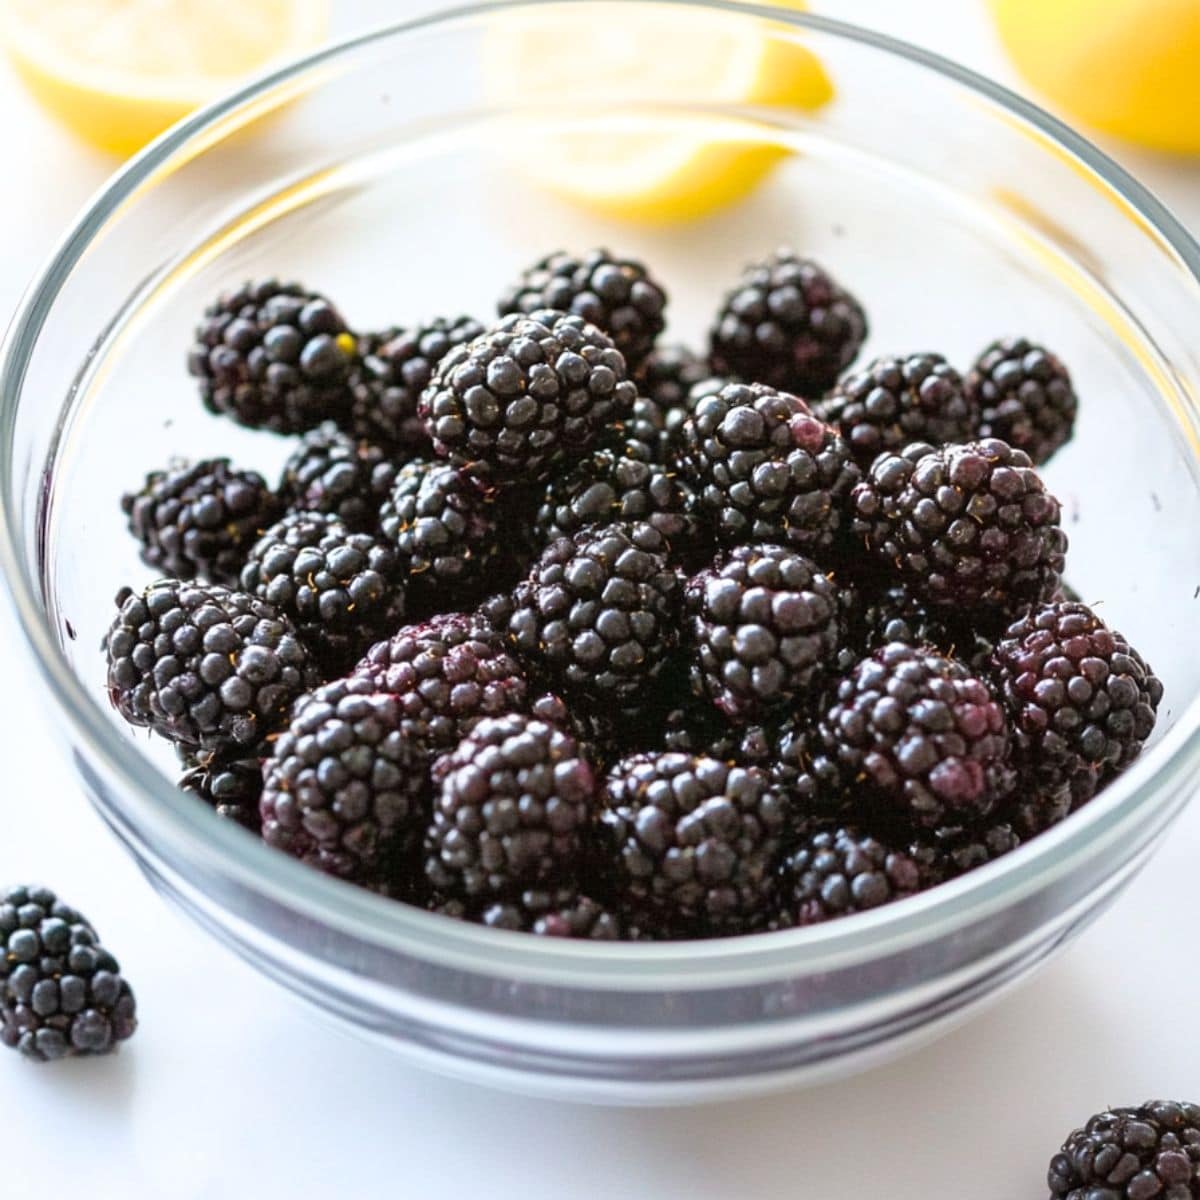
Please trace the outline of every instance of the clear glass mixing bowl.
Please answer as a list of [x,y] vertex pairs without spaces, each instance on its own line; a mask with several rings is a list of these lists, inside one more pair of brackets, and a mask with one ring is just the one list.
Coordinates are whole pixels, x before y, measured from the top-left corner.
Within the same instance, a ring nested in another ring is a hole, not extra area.
[[[806,16],[729,5],[581,2],[452,11],[363,37],[282,70],[177,127],[117,175],[70,232],[14,320],[0,366],[0,465],[5,503],[0,562],[70,751],[99,810],[163,892],[265,973],[354,1028],[438,1069],[511,1087],[597,1100],[682,1103],[847,1072],[937,1033],[1031,971],[1103,909],[1131,878],[1191,793],[1199,760],[1200,623],[1195,617],[1200,580],[1199,249],[1166,210],[1101,153],[1030,105],[954,65],[876,35]],[[265,847],[173,790],[171,753],[124,726],[107,704],[100,642],[118,586],[145,579],[116,501],[122,490],[174,454],[223,453],[273,471],[287,443],[206,416],[182,365],[192,323],[211,294],[250,275],[298,277],[337,299],[360,329],[465,309],[483,317],[516,269],[552,248],[608,244],[648,260],[672,290],[670,336],[695,341],[740,263],[789,242],[827,263],[867,304],[874,329],[866,353],[934,347],[961,365],[996,334],[1025,331],[1055,347],[1073,367],[1083,404],[1078,436],[1048,469],[1072,538],[1070,581],[1133,637],[1165,679],[1167,695],[1155,744],[1128,773],[1081,814],[999,862],[920,897],[825,927],[705,943],[585,945],[485,930],[400,906],[322,876]],[[837,91],[833,102],[807,115],[726,104],[699,82],[665,98],[653,72],[629,71],[585,103],[485,94],[479,64],[498,22],[514,9],[545,23],[585,14],[612,49],[671,68],[691,51],[686,40],[662,37],[664,11],[682,28],[714,19],[816,52]],[[613,139],[711,130],[788,152],[769,182],[745,203],[697,223],[658,228],[618,225],[551,198],[513,167],[545,137],[593,136],[599,123]]]

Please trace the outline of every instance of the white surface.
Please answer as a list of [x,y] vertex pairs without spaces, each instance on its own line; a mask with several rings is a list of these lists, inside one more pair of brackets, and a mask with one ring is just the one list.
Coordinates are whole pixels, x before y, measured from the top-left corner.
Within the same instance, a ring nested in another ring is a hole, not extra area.
[[[34,702],[5,705],[3,745],[9,756],[0,847],[0,881],[45,880],[92,915],[135,983],[144,1023],[134,1042],[115,1058],[38,1068],[5,1054],[0,1066],[0,1188],[16,1200],[70,1190],[91,1200],[418,1196],[698,1198],[895,1196],[899,1200],[1001,1200],[1044,1195],[1044,1166],[1061,1136],[1098,1107],[1155,1097],[1200,1098],[1200,1040],[1194,1036],[1196,848],[1200,841],[1200,809],[1194,809],[1118,906],[1031,984],[929,1050],[844,1084],[758,1101],[679,1111],[580,1109],[494,1094],[405,1069],[384,1053],[327,1028],[161,903],[90,810]],[[5,184],[0,190],[0,313],[5,317],[73,214],[112,169],[112,162],[75,144],[37,110],[0,64],[0,112],[6,132]],[[1008,76],[975,0],[828,0],[822,9],[925,44],[1002,78]],[[1119,156],[1195,226],[1200,226],[1200,170],[1119,152]],[[338,26],[347,31],[396,8],[379,0],[339,4]],[[7,624],[0,636],[0,678],[32,680]]]

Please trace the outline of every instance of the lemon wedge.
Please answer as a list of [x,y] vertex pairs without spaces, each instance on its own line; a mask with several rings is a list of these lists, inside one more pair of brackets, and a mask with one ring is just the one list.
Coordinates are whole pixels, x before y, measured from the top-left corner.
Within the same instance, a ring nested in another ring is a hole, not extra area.
[[329,0],[0,0],[0,24],[6,49],[16,69],[38,101],[86,142],[120,156],[133,153],[191,110],[215,98],[241,78],[274,62],[312,47],[326,35]]
[[[487,99],[516,110],[505,143],[508,155],[524,173],[554,193],[615,218],[662,223],[700,217],[745,197],[790,150],[768,134],[720,111],[734,105],[814,111],[833,99],[834,87],[816,56],[795,40],[796,32],[783,24],[721,14],[661,8],[542,12],[501,12],[492,16],[482,50]],[[636,108],[623,111],[612,102],[625,95],[636,99]],[[556,132],[553,120],[569,108],[569,125]]]

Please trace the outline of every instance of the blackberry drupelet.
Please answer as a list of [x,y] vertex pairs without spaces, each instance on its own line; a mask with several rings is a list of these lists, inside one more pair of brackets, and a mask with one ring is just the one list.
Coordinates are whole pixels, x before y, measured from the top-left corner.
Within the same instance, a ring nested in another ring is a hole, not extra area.
[[705,696],[731,719],[745,720],[795,698],[808,696],[835,664],[842,642],[837,587],[810,559],[783,546],[757,544],[735,548],[689,580],[683,592],[687,635],[691,651],[691,681],[695,693]]
[[266,601],[292,620],[298,635],[326,670],[335,671],[351,665],[373,640],[399,627],[404,613],[405,595],[401,558],[393,547],[377,535],[351,532],[338,518],[322,513],[290,513],[267,531],[251,551],[241,578],[242,589]]
[[1064,601],[1035,607],[1009,627],[996,646],[991,666],[1013,727],[1015,758],[1031,785],[1045,789],[1071,780],[1089,796],[1103,780],[1123,770],[1140,752],[1155,725],[1157,708],[1163,693],[1162,683],[1142,658],[1119,633],[1112,631],[1086,604]]
[[188,370],[200,380],[201,398],[213,414],[228,414],[243,425],[285,433],[304,432],[327,418],[344,419],[349,403],[348,374],[356,352],[355,340],[336,309],[324,298],[297,285],[269,281],[247,283],[222,295],[206,311],[188,355]]
[[829,396],[815,407],[821,419],[838,427],[861,467],[866,471],[880,452],[897,451],[914,442],[925,442],[936,446],[967,441],[978,434],[978,412],[966,395],[960,374],[939,355],[929,352],[901,356],[882,357],[840,381]]
[[267,843],[338,877],[368,882],[416,871],[415,854],[427,819],[429,782],[426,751],[406,727],[403,706],[397,697],[375,692],[371,679],[359,675],[327,684],[298,701],[289,726],[278,736],[264,765],[261,803],[262,837]]
[[382,446],[343,432],[331,423],[325,423],[304,436],[285,464],[280,490],[292,511],[327,513],[340,519],[354,532],[371,532],[377,527],[380,509],[390,492],[395,480],[397,465],[391,453]]
[[[657,348],[641,364],[634,376],[640,394],[635,405],[635,416],[657,432],[658,460],[666,463],[670,451],[675,447],[683,422],[691,410],[691,397],[694,389],[711,378],[711,371],[706,360],[680,344]],[[646,437],[639,427],[633,434],[646,441]]]
[[710,360],[714,373],[810,397],[822,395],[856,356],[867,335],[867,317],[858,301],[837,284],[819,265],[784,248],[762,262],[747,266],[736,288],[725,297],[710,337]]
[[581,893],[573,885],[549,889],[527,889],[514,898],[502,901],[486,901],[470,904],[454,899],[436,904],[433,911],[482,924],[489,927],[546,936],[608,941],[621,939],[625,931],[619,917],[594,899]]
[[681,469],[696,491],[699,508],[714,525],[718,539],[728,545],[760,540],[787,543],[811,553],[828,552],[843,521],[843,510],[860,474],[842,437],[818,419],[800,398],[767,387],[734,383],[699,395],[681,430]]
[[1140,1107],[1115,1108],[1091,1117],[1083,1128],[1073,1131],[1050,1163],[1047,1180],[1052,1200],[1197,1200],[1200,1196],[1200,1105],[1178,1102],[1150,1101]]
[[139,593],[127,588],[117,595],[118,612],[104,641],[108,661],[107,682],[110,701],[129,724],[148,727],[177,745],[203,750],[231,760],[256,751],[264,739],[284,722],[293,701],[317,682],[316,665],[289,620],[267,601],[215,585],[204,586],[163,579]]
[[998,440],[936,448],[916,442],[899,454],[881,454],[853,494],[854,528],[874,557],[931,606],[981,611],[980,616],[1014,616],[1029,604],[1048,599],[1059,585],[1068,541],[1060,526],[1060,507],[1031,466],[1028,456]]
[[222,458],[182,464],[148,474],[140,491],[123,495],[121,503],[131,533],[139,541],[142,560],[163,574],[181,580],[198,579],[206,583],[235,584],[250,546],[264,530],[282,515],[284,504],[258,473],[232,467],[228,459]]
[[825,752],[871,815],[881,820],[905,817],[925,828],[984,819],[1011,790],[1013,781],[1009,763],[1009,734],[1003,708],[984,683],[963,665],[931,651],[893,642],[858,664],[838,686],[831,705],[819,720],[818,735]]
[[421,392],[430,383],[435,368],[452,348],[470,342],[484,333],[484,327],[472,318],[461,316],[452,320],[439,318],[407,329],[395,327],[361,336],[358,345],[359,357],[349,379],[351,402],[346,422],[353,435],[391,448],[429,454],[429,434],[417,411]]
[[509,621],[509,636],[516,650],[529,667],[568,694],[616,705],[633,700],[658,673],[677,637],[677,613],[681,589],[678,574],[667,564],[667,541],[654,527],[640,523],[583,529],[572,537],[552,542],[515,593],[515,609]]
[[667,752],[640,754],[624,759],[611,769],[604,784],[600,819],[602,852],[620,908],[654,935],[697,936],[743,932],[763,927],[771,916],[776,896],[776,878],[787,821],[785,802],[762,770],[732,765],[710,757]]
[[1027,454],[1035,465],[1043,464],[1072,437],[1078,403],[1068,370],[1055,355],[1023,338],[1009,338],[994,342],[983,351],[965,378],[966,393],[979,414],[978,437],[999,438]]
[[596,249],[579,258],[563,252],[555,252],[531,266],[498,302],[499,316],[549,309],[572,313],[606,332],[624,356],[629,370],[635,371],[653,348],[656,339],[663,329],[667,296],[639,261],[618,259],[605,250]]
[[593,815],[596,787],[592,768],[571,736],[552,725],[521,713],[481,720],[453,752],[436,760],[432,773],[435,790],[433,817],[426,836],[426,877],[440,892],[469,898],[518,896],[523,889],[569,882],[581,859],[583,838]]
[[262,766],[257,756],[227,761],[208,755],[198,755],[179,749],[180,763],[186,769],[178,782],[179,789],[200,799],[220,816],[255,832],[260,828],[259,804],[262,788]]
[[137,1025],[135,998],[114,957],[100,944],[95,931],[79,912],[65,905],[49,889],[20,887],[9,889],[0,900],[0,1041],[35,1061],[109,1053],[135,1032]]

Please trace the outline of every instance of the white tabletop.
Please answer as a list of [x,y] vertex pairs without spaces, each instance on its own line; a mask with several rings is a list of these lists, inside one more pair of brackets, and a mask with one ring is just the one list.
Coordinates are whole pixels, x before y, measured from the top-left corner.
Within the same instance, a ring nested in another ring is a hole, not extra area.
[[[1200,810],[1193,809],[1117,906],[1035,980],[932,1048],[851,1081],[775,1098],[685,1110],[594,1109],[515,1098],[425,1075],[323,1024],[161,902],[89,807],[38,705],[4,704],[5,820],[0,836],[0,882],[45,881],[88,912],[117,952],[136,989],[144,1025],[117,1057],[38,1067],[0,1051],[0,1190],[15,1200],[66,1193],[94,1200],[451,1196],[473,1194],[495,1198],[635,1196],[658,1200],[745,1197],[895,1197],[899,1200],[1008,1200],[1045,1195],[1044,1166],[1063,1135],[1097,1108],[1155,1098],[1200,1099],[1200,1038],[1195,1037],[1195,851],[1200,842]],[[0,110],[5,130],[5,184],[0,190],[0,313],[4,318],[72,215],[112,169],[112,162],[74,143],[32,105],[7,68],[0,64]],[[977,0],[828,0],[822,10],[918,41],[1011,82]],[[1196,227],[1200,227],[1200,168],[1115,152]],[[8,623],[0,635],[0,676],[10,697],[35,686]],[[359,27],[398,8],[384,0],[339,0],[338,31]]]

